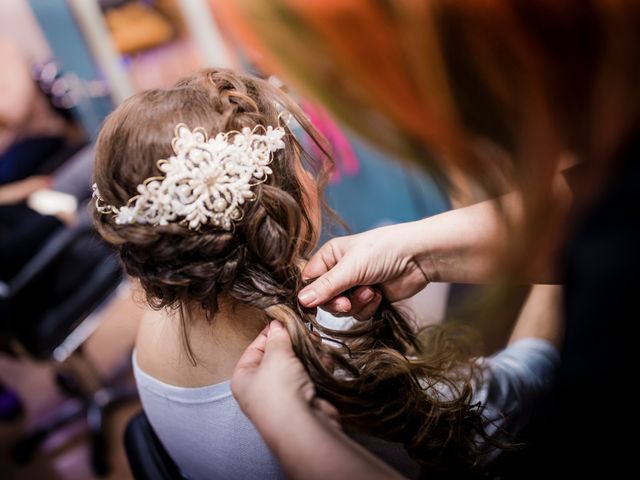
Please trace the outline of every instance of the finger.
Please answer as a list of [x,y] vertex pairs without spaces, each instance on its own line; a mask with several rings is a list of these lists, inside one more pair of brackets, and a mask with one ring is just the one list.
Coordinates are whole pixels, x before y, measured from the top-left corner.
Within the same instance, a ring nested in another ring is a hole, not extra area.
[[[326,303],[321,305],[322,309],[337,317],[346,316],[352,316],[356,315],[360,312],[375,298],[376,290],[370,286],[361,286],[356,289],[350,297],[344,296],[337,296]],[[377,304],[373,309],[373,310],[377,309]]]
[[361,310],[353,315],[354,318],[359,321],[369,320],[375,313],[379,307],[382,300],[382,295],[380,292],[376,292],[373,299]]
[[310,381],[304,383],[301,390],[302,400],[310,405],[312,405],[314,399],[316,395],[315,385]]
[[[320,359],[323,365],[328,372],[334,372],[334,362],[333,358],[328,354],[324,353],[320,355]],[[321,335],[316,332],[310,332],[309,337],[314,344],[322,345],[323,341]]]
[[351,301],[348,297],[344,296],[339,296],[332,299],[328,302],[324,304],[320,305],[322,309],[330,313],[335,316],[349,316],[352,309],[351,305]]
[[341,255],[337,255],[339,251],[337,247],[338,239],[334,239],[327,242],[313,255],[305,266],[302,272],[302,279],[306,281],[310,279],[319,277],[327,272],[337,264]]
[[260,333],[256,339],[248,346],[236,364],[235,370],[254,369],[258,367],[262,360],[265,353],[265,349],[267,341],[267,333],[269,330],[269,326],[266,326]]
[[353,275],[354,269],[346,259],[343,259],[327,272],[315,280],[309,285],[302,289],[298,296],[300,303],[304,306],[311,308],[326,303],[343,292],[356,285],[357,279]]
[[334,361],[332,356],[328,354],[323,354],[320,356],[320,360],[324,367],[328,372],[333,373],[335,368],[335,366]]
[[340,418],[339,414],[337,410],[332,404],[325,400],[316,397],[312,403],[312,407],[318,416],[319,415],[331,427],[339,431],[342,430],[342,426],[340,422]]
[[270,324],[270,327],[267,336],[264,352],[264,360],[268,361],[279,355],[295,356],[292,346],[290,337],[287,330],[282,323],[274,319]]
[[351,313],[354,314],[361,311],[364,308],[375,298],[376,291],[373,287],[369,286],[360,286],[354,290],[350,297],[351,307]]
[[335,406],[326,400],[315,396],[311,403],[311,407],[321,412],[328,417],[338,422],[339,422],[340,416],[338,411]]
[[322,343],[322,337],[317,332],[313,331],[314,332],[310,332],[309,337],[313,343],[320,344]]

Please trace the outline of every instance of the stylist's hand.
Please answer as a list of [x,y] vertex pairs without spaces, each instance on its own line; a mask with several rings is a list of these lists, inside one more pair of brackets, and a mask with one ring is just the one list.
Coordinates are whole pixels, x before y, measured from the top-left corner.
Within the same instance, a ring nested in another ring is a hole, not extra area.
[[[380,303],[382,294],[372,286],[379,286],[387,299],[393,302],[411,297],[424,288],[430,280],[424,269],[425,260],[420,258],[421,249],[420,238],[424,236],[417,221],[375,229],[359,234],[332,239],[320,248],[303,269],[303,279],[316,279],[299,293],[299,302],[306,307],[320,306],[335,315],[349,315],[363,320],[373,316]],[[357,286],[348,297],[344,291]]]
[[273,321],[246,350],[240,359],[232,376],[231,389],[242,410],[253,423],[282,467],[287,477],[293,480],[346,479],[391,480],[404,478],[385,463],[344,434],[337,421],[337,411],[331,404],[316,397],[314,387],[303,366],[294,354],[289,336],[285,328],[278,321]]
[[313,414],[335,427],[339,428],[338,412],[330,403],[315,396],[315,387],[302,364],[294,354],[288,332],[279,321],[272,321],[247,348],[235,367],[231,382],[231,389],[242,410],[267,440],[282,430],[282,426],[294,409],[310,410]]

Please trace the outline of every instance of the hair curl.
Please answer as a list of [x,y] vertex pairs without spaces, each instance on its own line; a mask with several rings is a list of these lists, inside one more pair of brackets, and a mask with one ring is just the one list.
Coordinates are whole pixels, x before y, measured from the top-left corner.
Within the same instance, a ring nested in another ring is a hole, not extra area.
[[[411,455],[426,466],[450,469],[472,466],[478,459],[476,439],[483,434],[481,408],[472,404],[472,387],[475,370],[461,339],[442,327],[433,327],[418,338],[406,318],[385,300],[371,321],[358,322],[348,331],[332,331],[317,323],[314,312],[302,308],[296,300],[302,285],[299,262],[309,256],[316,240],[311,218],[305,208],[305,192],[296,174],[296,162],[302,161],[319,173],[319,192],[325,177],[321,163],[310,157],[287,128],[285,148],[275,153],[269,180],[255,187],[256,200],[245,205],[245,216],[230,233],[205,224],[198,232],[176,223],[165,226],[117,225],[112,216],[93,213],[99,234],[117,247],[127,274],[140,279],[150,305],[157,309],[168,307],[185,309],[198,304],[212,317],[217,311],[220,294],[264,311],[269,319],[278,319],[288,327],[294,349],[317,386],[318,393],[338,407],[344,422],[357,430],[405,445]],[[156,161],[168,154],[174,126],[178,123],[204,127],[211,135],[247,127],[277,125],[280,109],[288,111],[328,158],[326,144],[298,106],[285,94],[267,81],[226,70],[204,70],[164,90],[150,90],[131,97],[106,119],[97,142],[95,180],[106,203],[123,206],[135,194],[137,185],[156,173]],[[342,344],[312,341],[311,330],[338,340]],[[329,370],[323,358],[332,358],[335,370]],[[188,314],[183,316],[183,327],[188,321]]]

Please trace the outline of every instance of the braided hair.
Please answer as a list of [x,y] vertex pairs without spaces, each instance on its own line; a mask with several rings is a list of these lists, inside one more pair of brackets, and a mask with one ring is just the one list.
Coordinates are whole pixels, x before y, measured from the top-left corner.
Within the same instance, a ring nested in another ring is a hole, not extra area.
[[[315,312],[300,307],[296,295],[302,287],[300,263],[309,256],[318,239],[311,216],[304,206],[309,203],[298,175],[300,162],[318,174],[318,196],[324,184],[328,156],[326,144],[297,105],[288,96],[265,80],[221,69],[201,71],[168,89],[144,91],[128,99],[107,118],[98,137],[94,177],[103,198],[110,205],[124,205],[144,179],[157,175],[156,161],[170,154],[173,129],[177,123],[203,127],[210,136],[246,127],[278,125],[278,116],[283,109],[290,113],[326,158],[311,158],[288,128],[284,148],[274,153],[271,176],[255,188],[256,200],[245,205],[244,218],[229,232],[206,224],[197,232],[179,224],[160,226],[116,224],[112,215],[93,214],[99,234],[116,246],[127,273],[140,280],[152,308],[181,308],[183,328],[188,328],[190,307],[199,306],[213,319],[221,296],[264,311],[268,319],[282,321],[290,333],[294,349],[317,387],[318,394],[337,406],[345,423],[356,430],[404,445],[414,459],[429,467],[452,469],[472,467],[480,457],[475,439],[483,435],[481,409],[472,403],[472,386],[477,372],[469,356],[468,340],[439,325],[417,335],[403,315],[385,300],[372,318],[343,331],[328,330],[316,321]],[[311,331],[336,341],[319,343],[312,338]],[[333,369],[327,367],[326,357],[332,360]]]

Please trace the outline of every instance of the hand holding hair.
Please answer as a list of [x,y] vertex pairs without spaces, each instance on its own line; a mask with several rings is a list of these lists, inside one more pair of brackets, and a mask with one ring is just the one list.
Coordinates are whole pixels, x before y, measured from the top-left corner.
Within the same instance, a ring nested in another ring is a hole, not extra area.
[[274,455],[278,459],[290,479],[373,479],[402,479],[400,475],[382,461],[354,442],[342,432],[335,407],[325,400],[316,397],[315,387],[301,363],[294,354],[288,332],[280,322],[273,320],[247,348],[237,364],[231,382],[231,389],[242,410],[255,425]]
[[270,323],[248,347],[236,365],[232,379],[231,388],[234,395],[244,412],[259,428],[263,425],[268,434],[271,428],[280,428],[270,423],[281,416],[285,418],[292,406],[310,406],[324,414],[339,427],[337,410],[326,401],[316,398],[315,387],[300,361],[296,357],[293,351],[290,337],[286,329],[279,321],[275,320]]
[[[335,238],[323,245],[310,259],[303,271],[303,279],[315,279],[299,293],[299,302],[306,307],[319,306],[337,316],[354,316],[365,319],[372,315],[380,304],[381,294],[371,287],[377,286],[391,303],[411,297],[432,282],[465,283],[485,283],[492,280],[499,255],[504,249],[506,232],[503,219],[496,206],[500,204],[504,213],[513,222],[520,221],[521,211],[517,195],[510,194],[503,197],[450,211],[418,221],[388,226],[349,236]],[[540,282],[541,278],[527,278],[526,281]]]
[[[360,319],[367,319],[375,313],[384,294],[389,301],[393,302],[410,297],[424,288],[431,281],[419,261],[416,240],[425,235],[421,230],[419,221],[380,228],[354,235],[332,239],[321,247],[310,260],[303,271],[303,279],[316,279],[299,293],[299,302],[306,307],[322,306],[326,310],[337,316],[354,316]],[[345,293],[351,289],[350,294]],[[380,291],[375,286],[380,287]]]

